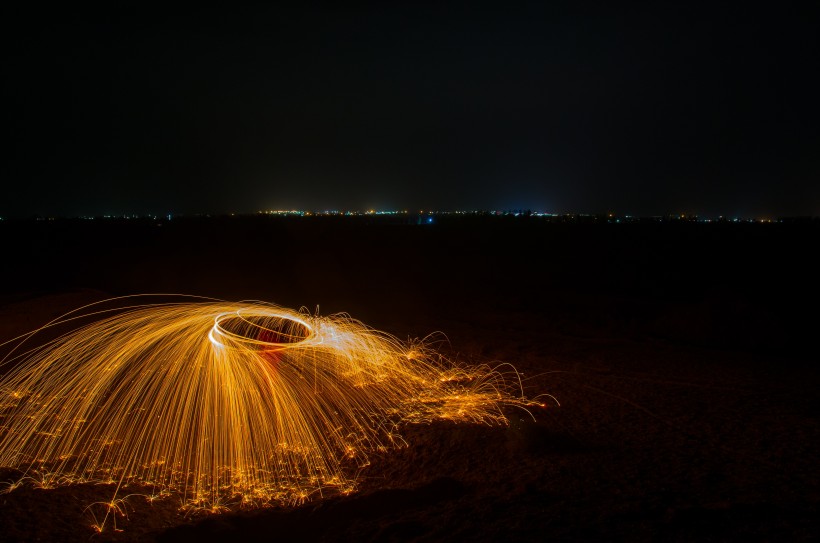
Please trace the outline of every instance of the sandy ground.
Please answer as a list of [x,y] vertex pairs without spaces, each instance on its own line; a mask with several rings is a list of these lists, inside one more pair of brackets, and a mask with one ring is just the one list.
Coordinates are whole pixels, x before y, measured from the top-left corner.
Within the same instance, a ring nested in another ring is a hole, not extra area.
[[[533,413],[535,421],[521,411],[510,410],[508,428],[439,423],[405,428],[408,447],[375,457],[361,476],[359,492],[351,496],[317,498],[298,508],[275,508],[210,515],[183,515],[172,498],[150,503],[138,495],[126,500],[115,531],[94,534],[87,504],[110,498],[110,487],[91,485],[47,490],[24,486],[0,497],[0,539],[7,541],[277,541],[439,541],[646,540],[683,541],[815,540],[819,536],[820,458],[817,356],[799,318],[788,312],[816,295],[810,272],[798,266],[788,287],[766,267],[739,275],[701,274],[693,286],[667,287],[678,275],[669,271],[647,288],[640,267],[620,267],[614,276],[589,285],[590,277],[606,276],[606,267],[596,263],[613,255],[583,252],[566,275],[547,269],[520,271],[531,262],[520,246],[508,247],[514,257],[498,258],[500,249],[470,237],[458,247],[442,234],[365,234],[357,251],[341,253],[328,241],[336,270],[324,284],[328,253],[296,252],[302,270],[272,270],[273,282],[253,289],[263,275],[256,266],[246,273],[221,261],[202,273],[193,256],[187,282],[193,285],[248,278],[236,292],[216,292],[226,298],[257,298],[290,305],[323,303],[323,312],[346,309],[372,326],[403,337],[420,337],[437,330],[446,333],[450,344],[440,347],[451,357],[465,363],[510,362],[523,374],[526,394],[551,393],[561,403]],[[154,257],[148,264],[138,253],[129,273],[57,273],[56,289],[32,289],[17,275],[22,287],[5,291],[0,308],[0,338],[11,338],[77,306],[115,294],[184,286],[182,268],[176,280],[164,272],[183,265],[153,241],[141,249]],[[386,262],[362,265],[376,237]],[[563,247],[556,256],[573,256],[572,243],[558,236],[550,240]],[[638,256],[652,251],[631,238],[621,242]],[[693,248],[703,241],[660,240]],[[763,238],[752,241],[776,247],[783,240]],[[599,267],[594,275],[579,271],[590,262]],[[716,241],[711,256],[727,251]],[[5,471],[0,480],[11,480],[15,474]],[[304,238],[319,234],[297,231]],[[540,240],[542,232],[526,234]]]

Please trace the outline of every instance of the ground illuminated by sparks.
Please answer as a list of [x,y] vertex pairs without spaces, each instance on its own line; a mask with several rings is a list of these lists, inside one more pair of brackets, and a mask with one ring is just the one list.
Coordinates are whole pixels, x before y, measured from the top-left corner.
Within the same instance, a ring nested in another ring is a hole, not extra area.
[[368,463],[368,454],[404,445],[400,425],[441,419],[490,424],[507,424],[502,407],[513,404],[525,409],[538,403],[523,398],[517,373],[487,366],[465,367],[452,364],[423,342],[402,342],[345,315],[321,317],[260,302],[233,303],[187,298],[182,302],[146,303],[137,297],[87,305],[7,344],[15,347],[0,365],[5,374],[0,381],[0,465],[24,473],[10,488],[30,479],[43,488],[87,482],[106,482],[117,486],[111,505],[129,484],[151,487],[155,496],[179,493],[183,506],[216,510],[228,504],[260,505],[299,502],[316,493],[354,491],[356,473]]

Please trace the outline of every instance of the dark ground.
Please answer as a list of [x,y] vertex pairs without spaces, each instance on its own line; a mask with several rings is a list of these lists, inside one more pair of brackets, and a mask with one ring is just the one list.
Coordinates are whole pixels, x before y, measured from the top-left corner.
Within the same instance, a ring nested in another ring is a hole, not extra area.
[[185,518],[171,501],[149,504],[135,496],[117,525],[125,531],[93,535],[85,505],[111,495],[106,487],[21,488],[0,497],[0,540],[315,541],[669,540],[682,541],[816,540],[820,535],[820,427],[818,401],[817,309],[820,287],[810,262],[820,243],[819,224],[548,224],[527,218],[441,219],[434,225],[417,226],[365,219],[231,217],[175,220],[1,222],[3,257],[0,291],[0,342],[27,331],[81,304],[108,296],[152,292],[197,294],[232,300],[259,299],[294,308],[319,306],[322,314],[342,311],[404,339],[442,330],[449,339],[448,353],[462,362],[510,362],[524,374],[526,394],[551,393],[562,403],[536,413],[536,423],[513,411],[509,428],[443,424],[406,428],[408,447],[377,458],[362,475],[360,493],[315,501],[294,509],[269,509]]

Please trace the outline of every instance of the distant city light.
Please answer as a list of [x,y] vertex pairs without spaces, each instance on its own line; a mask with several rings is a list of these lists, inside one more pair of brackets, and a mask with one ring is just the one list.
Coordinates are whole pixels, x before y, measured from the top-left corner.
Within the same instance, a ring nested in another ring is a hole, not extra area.
[[[408,223],[417,224],[435,224],[434,217],[499,217],[520,220],[543,220],[549,222],[571,223],[573,222],[618,224],[633,223],[685,222],[690,223],[751,223],[768,224],[790,222],[819,221],[820,217],[810,216],[786,217],[773,218],[769,216],[755,218],[722,215],[704,216],[693,214],[680,213],[661,215],[647,215],[621,214],[610,212],[600,214],[586,213],[561,213],[538,210],[523,209],[491,210],[421,210],[412,212],[407,210],[381,210],[372,208],[367,210],[352,210],[328,209],[320,210],[280,209],[260,210],[254,213],[227,213],[205,214],[200,213],[187,215],[168,213],[161,217],[167,221],[195,217],[201,218],[222,217],[240,217],[254,215],[261,215],[275,217],[392,217],[396,218],[405,217]],[[50,221],[71,219],[94,220],[137,220],[141,219],[158,220],[159,216],[155,214],[103,214],[105,215],[51,216],[36,216],[33,220],[42,221]],[[1,222],[9,217],[0,217]]]

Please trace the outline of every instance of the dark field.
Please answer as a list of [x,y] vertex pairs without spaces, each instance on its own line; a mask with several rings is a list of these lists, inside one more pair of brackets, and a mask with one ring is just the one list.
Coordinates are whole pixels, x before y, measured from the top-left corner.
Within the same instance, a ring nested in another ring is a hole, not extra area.
[[553,394],[562,404],[535,413],[537,422],[511,410],[509,427],[439,424],[406,427],[408,447],[371,460],[356,495],[312,501],[303,506],[185,517],[170,500],[152,504],[133,497],[117,526],[125,531],[94,535],[84,506],[111,496],[107,487],[91,485],[48,490],[25,487],[0,496],[0,539],[8,541],[292,541],[463,541],[648,540],[681,541],[816,540],[820,535],[820,422],[817,336],[820,289],[811,260],[820,245],[820,224],[551,224],[527,217],[440,218],[436,224],[419,226],[392,219],[267,217],[154,220],[0,222],[3,257],[0,290],[0,341],[8,340],[82,304],[111,296],[144,293],[183,293],[233,300],[259,299],[294,308],[319,306],[321,314],[344,311],[374,327],[406,339],[444,331],[450,343],[441,347],[451,357],[467,363],[510,362],[523,374],[526,395]]

